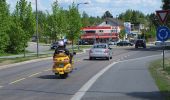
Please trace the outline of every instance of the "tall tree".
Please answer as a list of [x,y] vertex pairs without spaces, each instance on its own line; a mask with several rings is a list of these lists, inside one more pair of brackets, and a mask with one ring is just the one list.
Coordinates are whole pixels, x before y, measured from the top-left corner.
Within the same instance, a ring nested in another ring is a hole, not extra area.
[[58,1],[57,0],[53,3],[52,8],[53,12],[52,16],[53,24],[51,24],[51,25],[53,29],[53,33],[55,38],[55,42],[58,38],[59,39],[63,38],[66,34],[67,30],[67,20],[65,11],[60,7],[59,8]]
[[113,18],[113,15],[108,11],[106,11],[102,17],[103,19],[108,18]]
[[16,53],[23,52],[27,46],[27,43],[30,39],[34,33],[35,31],[35,21],[34,17],[32,13],[32,10],[31,3],[27,3],[27,1],[25,0],[21,0],[17,2],[15,10],[13,14],[12,15],[13,18],[12,19],[13,21],[9,35],[10,39],[10,44],[8,50],[13,53]]
[[75,3],[71,3],[73,4],[69,7],[68,22],[69,25],[68,30],[70,31],[67,35],[68,39],[77,41],[77,40],[80,36],[80,30],[82,26],[81,19],[80,15],[76,6]]
[[84,11],[82,15],[82,26],[85,27],[90,25],[89,17],[87,13]]
[[170,0],[162,0],[163,3],[162,8],[163,10],[167,10],[170,9]]
[[10,18],[9,7],[6,2],[6,0],[0,0],[0,53],[4,53],[8,45],[9,41],[9,37],[7,33],[8,32],[10,27],[9,28],[10,24]]
[[[162,8],[164,10],[170,10],[170,0],[162,0],[163,3]],[[170,29],[170,20],[167,20],[166,24]],[[170,12],[169,15],[167,19],[170,19]]]

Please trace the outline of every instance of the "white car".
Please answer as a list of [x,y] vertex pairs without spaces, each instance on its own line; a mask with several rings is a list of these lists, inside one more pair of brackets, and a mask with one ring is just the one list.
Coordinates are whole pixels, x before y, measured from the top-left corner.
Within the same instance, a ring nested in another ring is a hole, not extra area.
[[112,47],[111,49],[107,43],[97,43],[99,44],[94,44],[92,48],[90,49],[89,54],[89,58],[90,60],[98,58],[106,58],[107,60],[112,59],[113,54],[112,49]]

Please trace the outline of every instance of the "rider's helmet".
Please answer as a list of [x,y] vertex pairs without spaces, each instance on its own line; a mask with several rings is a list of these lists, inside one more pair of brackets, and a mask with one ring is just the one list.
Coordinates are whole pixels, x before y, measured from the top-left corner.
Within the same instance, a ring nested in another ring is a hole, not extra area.
[[65,45],[64,41],[58,41],[58,46],[60,47],[64,47],[65,49]]

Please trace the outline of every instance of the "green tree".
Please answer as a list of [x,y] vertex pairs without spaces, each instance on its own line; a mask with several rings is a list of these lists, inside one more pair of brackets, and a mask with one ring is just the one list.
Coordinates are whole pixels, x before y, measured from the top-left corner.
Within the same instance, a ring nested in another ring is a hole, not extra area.
[[81,19],[80,15],[76,6],[74,2],[69,8],[68,18],[68,22],[69,26],[68,25],[69,34],[68,32],[67,37],[68,39],[77,41],[77,40],[80,36],[80,30],[82,26]]
[[113,18],[113,15],[108,11],[106,11],[102,17],[102,19],[109,18]]
[[62,9],[64,8],[59,7],[58,2],[59,1],[55,1],[52,6],[53,13],[52,16],[52,20],[53,24],[51,24],[52,30],[53,28],[53,33],[55,38],[55,42],[58,38],[59,39],[63,38],[66,34],[67,30],[68,32],[67,27],[68,27],[67,23],[67,19],[66,15],[65,10]]
[[7,34],[10,28],[10,18],[9,7],[6,2],[6,0],[0,0],[0,53],[4,53],[7,48],[7,47],[9,43],[9,38],[8,34]]
[[85,27],[90,26],[90,23],[88,14],[84,11],[82,15],[82,26]]
[[21,0],[17,2],[15,10],[13,14],[12,15],[12,19],[13,23],[12,23],[10,32],[9,33],[10,40],[10,44],[8,48],[9,52],[15,53],[19,53],[24,51],[27,46],[27,43],[30,39],[34,33],[35,31],[35,21],[32,11],[31,3],[27,3],[27,1],[25,0]]
[[[162,8],[164,10],[170,10],[170,0],[162,0],[163,3]],[[167,20],[170,19],[170,12],[166,22],[165,24],[170,28],[170,20]]]
[[125,29],[122,29],[119,34],[119,38],[123,40],[125,36],[126,32],[125,33]]
[[163,3],[162,8],[163,10],[167,10],[170,9],[170,0],[162,0]]

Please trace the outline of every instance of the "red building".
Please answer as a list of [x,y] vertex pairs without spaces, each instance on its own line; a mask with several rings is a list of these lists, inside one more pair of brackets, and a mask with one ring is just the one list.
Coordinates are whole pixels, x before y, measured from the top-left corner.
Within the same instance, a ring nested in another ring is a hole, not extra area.
[[119,40],[120,25],[117,23],[115,22],[119,22],[117,20],[113,19],[107,19],[99,25],[98,26],[94,26],[86,27],[82,28],[83,34],[81,36],[81,40],[88,42],[91,44],[93,44],[95,42],[100,42],[105,43],[109,41],[115,41]]

